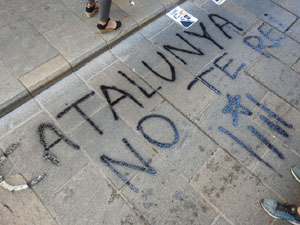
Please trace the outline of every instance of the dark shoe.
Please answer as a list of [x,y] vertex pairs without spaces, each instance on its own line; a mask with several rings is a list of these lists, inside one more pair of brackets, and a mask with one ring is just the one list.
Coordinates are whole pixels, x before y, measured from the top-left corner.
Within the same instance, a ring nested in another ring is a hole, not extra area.
[[295,179],[300,183],[300,165],[296,165],[298,166],[294,166],[291,168],[291,172]]
[[97,2],[96,1],[92,7],[88,7],[88,3],[86,6],[86,16],[89,18],[93,17],[95,14],[96,13],[99,11],[99,6],[97,6]]
[[111,32],[109,31],[114,31],[118,30],[121,26],[121,21],[115,21],[116,23],[116,27],[114,29],[110,28],[107,28],[107,26],[110,20],[110,18],[109,18],[106,23],[105,25],[102,25],[98,23],[97,26],[98,29],[100,33]]
[[265,198],[261,201],[261,205],[266,212],[271,216],[273,217],[273,218],[286,220],[295,225],[299,225],[300,223],[300,217],[297,211],[297,206],[293,205],[283,204],[273,199],[269,198]]

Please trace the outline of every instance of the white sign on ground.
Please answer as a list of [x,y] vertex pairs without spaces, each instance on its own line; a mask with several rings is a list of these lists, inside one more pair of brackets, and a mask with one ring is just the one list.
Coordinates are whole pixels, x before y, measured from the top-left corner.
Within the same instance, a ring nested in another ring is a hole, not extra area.
[[223,4],[226,0],[212,0],[213,2],[219,5]]
[[196,22],[199,20],[187,12],[179,6],[178,6],[172,10],[166,15],[170,17],[170,18],[174,20],[178,23],[185,28],[189,28],[191,26]]

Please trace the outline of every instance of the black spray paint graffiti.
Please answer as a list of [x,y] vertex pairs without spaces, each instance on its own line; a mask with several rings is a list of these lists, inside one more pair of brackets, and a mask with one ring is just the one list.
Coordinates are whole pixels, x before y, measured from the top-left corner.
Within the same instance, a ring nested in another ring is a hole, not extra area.
[[156,174],[156,172],[143,158],[130,144],[127,139],[123,138],[122,140],[123,142],[126,146],[133,154],[143,165],[144,166],[139,166],[128,163],[127,163],[123,161],[114,160],[109,157],[105,155],[100,156],[100,160],[108,166],[124,183],[130,187],[130,189],[134,191],[135,192],[139,192],[139,189],[137,188],[132,184],[131,184],[129,180],[110,164],[113,164],[126,167],[140,171],[148,173],[152,175]]
[[[174,123],[168,118],[162,115],[157,114],[154,114],[146,116],[139,121],[137,126],[137,130],[139,130],[145,139],[149,142],[159,147],[164,148],[169,148],[177,143],[179,139],[178,131]],[[157,118],[162,119],[169,123],[174,133],[174,139],[172,142],[168,143],[164,143],[157,141],[153,139],[148,135],[144,132],[142,125],[145,121],[150,119],[152,118]]]
[[97,125],[84,113],[78,105],[89,98],[90,97],[94,95],[95,94],[92,90],[92,92],[86,95],[70,105],[69,107],[65,108],[62,112],[58,113],[57,118],[58,119],[59,119],[65,115],[67,113],[73,108],[91,125],[98,133],[98,134],[102,135],[103,133],[103,131],[99,129]]
[[[226,37],[230,39],[232,38],[229,34],[224,31],[224,27],[229,26],[227,25],[231,25],[235,28],[240,31],[243,31],[243,29],[237,26],[233,23],[223,17],[219,16],[221,15],[214,14],[210,14],[208,15],[210,20],[216,25],[214,26],[217,26]],[[217,23],[215,18],[218,18],[220,20],[224,20],[222,21],[226,22],[221,25],[222,24]]]
[[[252,115],[252,112],[248,109],[240,104],[240,97],[239,95],[232,97],[228,94],[227,93],[228,104],[224,107],[222,111],[224,114],[229,113],[233,114],[232,115],[233,123],[234,126],[237,126],[238,120],[238,114],[244,114],[249,116]],[[245,111],[241,111],[240,108],[243,110]]]
[[[171,62],[160,52],[157,52],[157,53],[161,58],[165,60],[165,61],[169,66],[171,73],[171,78],[167,78],[158,73],[154,70],[144,61],[142,61],[142,64],[152,72],[153,74],[166,81],[173,82],[176,80],[176,75],[175,68]],[[160,86],[157,90],[161,88]]]
[[163,48],[172,54],[175,58],[179,59],[182,63],[186,65],[187,64],[186,61],[174,53],[173,51],[178,51],[183,52],[189,54],[199,55],[200,56],[205,54],[199,49],[193,45],[187,40],[181,36],[181,35],[177,33],[176,36],[178,37],[195,50],[197,51],[195,52],[188,50],[179,48],[169,45],[163,45]]
[[[77,150],[81,147],[73,142],[60,132],[59,132],[55,126],[49,123],[44,123],[39,126],[38,131],[40,138],[40,142],[43,146],[45,151],[43,155],[43,157],[45,160],[49,160],[52,164],[58,165],[59,163],[59,161],[55,155],[50,152],[50,149],[63,140],[66,144],[70,145],[72,148]],[[45,131],[46,129],[52,132],[58,136],[59,138],[49,145],[47,143],[45,139]]]
[[266,166],[272,170],[281,177],[283,176],[275,170],[269,163],[264,160],[258,155],[249,147],[245,144],[239,139],[223,127],[219,127],[219,130],[230,137],[232,139],[241,146],[254,157],[261,162]]
[[3,153],[4,154],[0,156],[0,166],[7,160],[8,156],[14,152],[18,147],[19,149],[20,143],[15,143],[13,144],[12,144],[9,146],[7,148]]
[[[114,106],[122,100],[128,97],[130,99],[140,107],[143,108],[145,107],[135,98],[129,93],[125,91],[114,86],[111,86],[101,85],[100,88],[103,94],[106,99],[107,103],[108,103],[113,114],[115,120],[118,120],[119,118],[116,112],[113,107]],[[110,98],[108,90],[112,90],[120,93],[122,96],[117,99],[116,100],[112,102],[111,98]]]

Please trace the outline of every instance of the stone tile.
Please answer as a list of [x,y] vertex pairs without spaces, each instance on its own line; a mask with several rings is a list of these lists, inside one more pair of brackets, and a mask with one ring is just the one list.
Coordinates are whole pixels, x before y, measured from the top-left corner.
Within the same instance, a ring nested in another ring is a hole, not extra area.
[[[264,211],[260,206],[260,200],[265,197],[271,197],[275,195],[271,192],[254,176],[239,163],[222,149],[219,149],[217,153],[210,159],[194,178],[191,183],[195,190],[203,194],[206,199],[214,205],[228,218],[236,224],[253,225],[269,224],[273,219],[268,215]],[[228,203],[230,203],[230,208],[228,204]]]
[[25,86],[32,96],[36,95],[37,94],[51,85],[57,81],[65,75],[71,72],[71,67],[65,59],[60,55],[44,64],[30,72],[19,78],[20,82]]
[[[14,171],[15,169],[13,165],[9,159],[9,158],[4,155],[4,153],[6,150],[7,149],[2,149],[0,146],[0,174],[2,177],[3,175],[5,179],[11,175]],[[1,142],[0,144],[1,146]]]
[[[251,170],[255,166],[258,160],[245,149],[230,137],[221,131],[220,132],[219,127],[223,127],[249,147],[259,156],[262,157],[265,152],[267,148],[264,144],[249,131],[247,127],[252,126],[259,130],[261,130],[255,122],[251,120],[249,116],[240,114],[238,116],[238,125],[236,128],[233,124],[232,115],[222,113],[222,109],[228,104],[228,101],[222,98],[218,98],[204,111],[194,120],[199,127],[208,135],[216,141],[220,146],[226,150],[231,154],[242,164]],[[244,95],[241,98],[241,104],[247,107],[245,103],[248,101]],[[270,139],[270,134],[264,132],[263,135],[268,139]],[[267,166],[265,169],[269,169]]]
[[[216,14],[228,20],[244,30],[240,31],[231,25],[226,26],[226,29],[224,26],[224,31],[228,32],[228,30],[232,30],[238,33],[243,34],[257,21],[257,18],[251,13],[242,7],[230,1],[226,1],[225,3],[220,6],[216,7],[216,4],[212,1],[207,1],[206,3],[201,6],[208,14]],[[224,21],[216,19],[216,21],[223,25]],[[229,34],[230,35],[231,31]]]
[[288,221],[284,220],[277,219],[279,220],[275,220],[273,224],[274,225],[290,225],[290,223]]
[[125,12],[140,25],[153,18],[158,14],[163,12],[164,10],[164,6],[157,1],[153,0],[141,0],[135,1],[135,6],[131,6],[128,1],[118,0],[114,0],[113,2],[114,4]]
[[158,157],[153,160],[153,166],[157,169],[157,173],[155,176],[147,177],[140,173],[133,181],[141,189],[139,193],[135,193],[131,189],[127,188],[123,191],[124,194],[134,206],[147,220],[151,224],[179,225],[183,224],[187,225],[202,224],[211,224],[216,216],[215,212],[192,188],[179,174],[178,171],[167,162]]
[[15,22],[15,21],[20,20],[20,15],[13,9],[8,9],[7,6],[9,3],[4,1],[0,1],[0,28],[4,26],[8,25]]
[[[115,121],[109,107],[105,107],[90,118],[103,130],[103,135],[99,135],[89,124],[85,123],[77,127],[70,136],[72,139],[77,141],[95,163],[100,166],[108,179],[119,189],[125,185],[123,181],[105,164],[100,159],[101,155],[105,155],[115,160],[123,161],[134,165],[143,166],[141,162],[130,151],[123,142],[122,139],[126,138],[132,147],[143,157],[146,162],[150,163],[155,154],[152,148],[135,132],[121,119]],[[121,173],[129,180],[130,180],[140,171],[112,164],[113,167]],[[147,173],[142,173],[147,177],[152,176]]]
[[[264,20],[269,23],[272,23],[272,25],[282,31],[284,30],[281,26],[271,21],[270,16],[274,18],[282,24],[283,24],[287,27],[289,27],[296,19],[296,17],[292,14],[280,7],[272,3],[271,1],[267,0],[247,0],[242,3],[243,7],[255,15],[259,18]],[[269,14],[266,17],[265,14]]]
[[259,177],[266,184],[286,201],[291,202],[299,202],[300,197],[300,193],[299,184],[294,178],[291,174],[290,170],[292,166],[299,164],[300,160],[300,156],[295,153],[289,149],[285,147],[278,141],[274,142],[276,143],[272,143],[283,155],[286,158],[283,160],[281,159],[269,149],[263,158],[266,161],[271,162],[272,166],[282,175],[282,177],[270,170],[266,170],[264,166],[260,162],[257,166],[252,172]]
[[292,66],[292,70],[293,69],[300,74],[300,60],[299,58],[298,62],[297,62]]
[[230,224],[227,220],[222,217],[217,218],[219,219],[212,225],[230,225]]
[[117,58],[110,52],[112,51],[105,51],[105,52],[101,54],[75,72],[75,74],[85,81],[87,81],[95,76],[117,61]]
[[33,26],[39,33],[43,34],[63,24],[70,18],[73,16],[60,1],[56,0],[52,0],[52,1],[43,2],[43,4],[39,7],[34,7],[24,13],[23,16],[26,20],[28,22],[33,25]]
[[[59,132],[63,133],[60,129],[48,116],[48,115],[42,112],[0,140],[0,141],[4,150],[11,144],[16,142],[20,143],[20,148],[10,155],[9,158],[15,166],[17,170],[21,172],[28,181],[42,173],[46,173],[46,178],[39,184],[33,187],[35,191],[43,201],[51,201],[50,198],[51,194],[53,193],[70,179],[89,162],[88,161],[83,151],[74,149],[63,141],[58,142],[50,151],[56,156],[60,162],[60,166],[53,165],[51,162],[47,161],[42,158],[44,152],[44,148],[40,142],[40,136],[38,132],[39,126],[43,123],[50,123],[54,125]],[[57,141],[58,136],[49,130],[45,129],[45,142],[49,145]],[[71,140],[72,142],[81,145],[75,140]]]
[[[150,72],[146,75],[144,79],[155,89],[162,87],[158,92],[167,100],[179,110],[183,113],[189,118],[192,119],[204,109],[209,103],[215,99],[217,95],[203,84],[201,82],[195,87],[188,91],[188,85],[193,81],[195,77],[182,66],[178,64],[169,58],[169,62],[174,66],[175,70],[175,81],[170,81],[164,80],[154,74],[155,73]],[[167,79],[171,79],[171,73],[169,65],[162,59],[161,64],[154,70],[159,74]]]
[[[85,121],[84,117],[73,107],[70,111],[66,112],[61,118],[57,118],[57,115],[62,112],[68,107],[77,102],[85,96],[92,93],[92,90],[81,80],[73,74],[70,75],[54,85],[37,96],[35,98],[43,107],[47,109],[54,118],[56,118],[58,122],[63,129],[68,132],[81,123]],[[82,112],[88,117],[106,105],[104,101],[95,94],[82,101],[78,105]]]
[[36,7],[38,8],[47,3],[56,1],[58,0],[47,0],[49,1],[43,0],[24,0],[21,5],[19,1],[20,0],[12,0],[8,2],[6,2],[5,7],[7,9],[14,9],[16,12],[16,10],[21,13],[27,12],[27,11],[31,10]]
[[120,224],[131,224],[144,225],[144,223],[125,202],[115,189],[109,185],[107,181],[101,176],[97,167],[92,165],[88,165],[60,190],[52,195],[52,201],[48,203],[50,210],[55,214],[57,219],[61,224],[68,225],[81,225],[83,224],[88,225],[101,224],[105,225]]
[[162,16],[145,26],[140,29],[139,31],[146,39],[150,40],[173,24],[175,23],[175,22],[165,15],[162,15]]
[[[116,110],[117,115],[127,122],[133,127],[135,128],[139,120],[152,110],[164,100],[157,93],[151,97],[147,97],[141,92],[139,88],[132,84],[124,77],[117,72],[120,71],[125,74],[138,85],[141,87],[149,94],[154,91],[151,87],[142,80],[133,72],[121,62],[117,62],[111,66],[89,81],[89,83],[105,100],[105,97],[100,88],[103,85],[111,87],[115,87],[119,89],[123,90],[132,95],[143,107],[140,106],[128,97],[112,107]],[[113,90],[108,90],[108,93],[112,103],[123,95],[123,94]]]
[[149,71],[142,63],[142,61],[146,61],[147,63],[153,65],[151,66],[158,65],[160,62],[160,58],[156,57],[156,52],[158,49],[154,46],[147,40],[138,32],[136,33],[112,48],[112,53],[116,56],[125,64],[129,67],[133,69],[138,75],[143,76]]
[[29,94],[16,77],[10,72],[9,68],[5,65],[3,61],[0,60],[0,116],[1,116],[10,111],[12,107],[12,105],[16,105],[17,102],[20,102],[25,100],[29,98]]
[[[57,225],[54,219],[45,208],[42,204],[40,200],[37,198],[32,190],[28,189],[18,192],[10,192],[2,188],[0,188],[1,201],[0,205],[1,223],[5,224],[28,225],[34,224],[37,225]],[[6,179],[11,184],[18,185],[26,182],[21,175],[15,174]]]
[[300,42],[300,19],[298,19],[292,26],[290,29],[292,32],[287,32],[286,34],[293,38],[295,40],[299,42]]
[[[272,55],[278,59],[282,62],[290,66],[296,62],[300,56],[300,52],[297,50],[300,48],[300,44],[295,41],[282,33],[274,29],[269,36],[273,39],[276,40],[278,39],[284,35],[286,37],[279,41],[279,46],[277,47],[272,47],[264,49],[261,51],[268,55]],[[252,30],[247,33],[247,36],[251,36],[253,35],[257,36],[263,41],[261,45],[272,46],[274,45],[274,43],[266,38],[260,33],[258,29],[263,23],[259,23],[251,29]],[[261,29],[264,33],[267,33],[272,27],[265,23],[264,24]],[[247,40],[255,46],[257,45],[257,39]],[[256,50],[249,48],[253,51],[255,51]]]
[[[188,179],[191,179],[192,177],[211,156],[217,150],[217,146],[210,138],[197,128],[197,127],[184,117],[169,104],[164,102],[150,114],[157,114],[165,116],[171,120],[175,125],[178,131],[179,139],[177,143],[169,148],[162,148],[155,145],[151,145],[159,152],[160,157],[171,164]],[[171,143],[174,138],[174,133],[167,122],[160,119],[150,119],[143,123],[143,129],[145,133],[151,137],[151,138],[160,142]]]
[[29,119],[34,115],[38,113],[41,109],[37,103],[33,100],[29,100],[29,101],[25,103],[20,107],[17,108],[13,111],[7,114],[0,119],[0,137],[1,137],[12,131],[13,129],[23,123]]
[[[291,129],[285,126],[260,108],[258,106],[255,110],[253,115],[253,119],[259,124],[267,130],[272,133],[272,136],[277,139],[284,143],[284,145],[295,150],[300,154],[299,146],[300,144],[300,125],[299,121],[300,115],[299,111],[293,107],[277,96],[270,92],[266,96],[260,103],[272,111],[281,118],[289,124],[290,124],[294,127]],[[264,115],[271,121],[275,124],[279,126],[288,133],[289,137],[287,138],[279,134],[270,128],[260,119],[260,115]]]
[[[15,23],[9,25],[1,28],[0,31],[1,35],[0,40],[0,44],[1,48],[0,57],[11,69],[13,73],[19,77],[32,70],[56,56],[58,55],[58,52],[30,25],[24,21],[15,21]],[[38,55],[40,57],[35,57]]]
[[249,70],[250,75],[277,94],[299,109],[300,105],[299,98],[300,100],[300,85],[299,74],[295,72],[275,59],[273,58],[269,59],[263,56],[262,56],[260,60],[253,66]]
[[163,5],[165,5],[163,6],[167,9],[176,5],[177,4],[178,4],[183,1],[179,0],[159,0],[158,2]]
[[56,48],[71,65],[73,67],[78,66],[78,64],[85,60],[89,57],[107,46],[105,41],[93,30],[86,24],[76,16],[71,16],[70,14],[70,18],[61,25],[56,27],[49,31],[44,34],[45,38]]
[[299,1],[297,0],[291,0],[287,1],[283,0],[272,0],[274,3],[278,4],[284,8],[295,14],[299,17],[300,15],[300,8]]

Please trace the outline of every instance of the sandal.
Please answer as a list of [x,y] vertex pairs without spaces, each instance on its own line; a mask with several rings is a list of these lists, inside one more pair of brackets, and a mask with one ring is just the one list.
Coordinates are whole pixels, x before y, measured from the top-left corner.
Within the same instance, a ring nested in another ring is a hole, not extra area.
[[93,17],[95,14],[96,13],[99,11],[99,6],[97,6],[97,3],[99,2],[95,2],[93,6],[90,7],[89,8],[87,3],[86,8],[86,16],[89,18]]
[[107,26],[110,20],[110,19],[109,17],[105,25],[102,25],[98,23],[97,26],[98,29],[100,33],[111,32],[109,31],[114,31],[118,30],[121,26],[121,21],[115,21],[116,23],[116,27],[112,29],[113,28],[107,28]]

